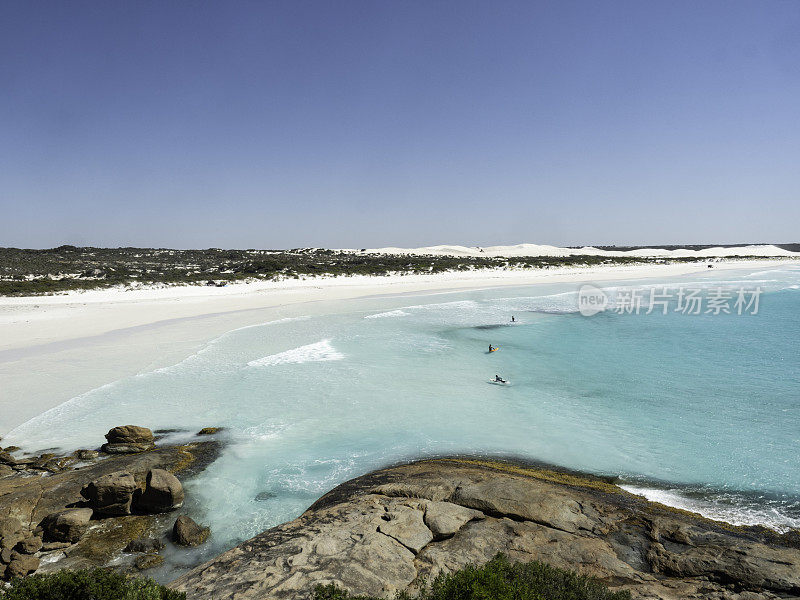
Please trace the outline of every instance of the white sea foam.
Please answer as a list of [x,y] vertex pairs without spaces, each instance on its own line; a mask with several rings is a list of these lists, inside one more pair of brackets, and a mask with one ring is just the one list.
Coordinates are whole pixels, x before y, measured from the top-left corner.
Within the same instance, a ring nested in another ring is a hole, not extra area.
[[385,312],[368,315],[363,318],[368,319],[376,319],[385,318],[400,317],[409,315],[409,313],[403,310],[399,309],[396,310]]
[[680,489],[662,489],[643,487],[632,485],[619,485],[622,489],[650,500],[671,507],[698,513],[705,517],[726,522],[735,525],[763,525],[780,532],[800,527],[800,519],[791,517],[780,510],[780,507],[763,504],[756,506],[748,506],[740,500],[732,502],[726,502],[723,496],[716,500],[711,495],[706,499],[690,498],[682,494]]
[[298,364],[310,362],[320,362],[341,360],[345,358],[345,355],[335,349],[328,338],[318,342],[282,352],[277,354],[271,355],[255,360],[249,362],[247,366],[254,367],[262,367],[279,365],[284,364]]

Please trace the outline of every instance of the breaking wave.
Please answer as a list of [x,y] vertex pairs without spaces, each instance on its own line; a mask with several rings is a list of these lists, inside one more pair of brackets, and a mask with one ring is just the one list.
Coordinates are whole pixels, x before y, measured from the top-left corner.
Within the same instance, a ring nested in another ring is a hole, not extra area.
[[320,362],[341,360],[345,358],[345,355],[335,349],[328,338],[317,342],[251,361],[247,365],[251,367],[260,367],[273,366],[285,364],[299,364],[311,362]]

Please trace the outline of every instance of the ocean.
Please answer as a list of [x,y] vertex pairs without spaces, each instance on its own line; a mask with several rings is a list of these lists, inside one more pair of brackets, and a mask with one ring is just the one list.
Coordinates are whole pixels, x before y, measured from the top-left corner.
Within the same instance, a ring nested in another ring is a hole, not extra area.
[[[227,332],[178,364],[118,381],[83,394],[17,428],[3,440],[30,449],[96,447],[109,428],[126,423],[173,431],[166,439],[180,441],[206,426],[224,427],[225,449],[220,459],[187,485],[190,514],[213,529],[211,544],[194,550],[169,553],[161,579],[271,527],[298,516],[321,495],[343,481],[388,464],[426,456],[465,454],[518,457],[615,477],[624,488],[654,500],[738,524],[761,524],[780,531],[800,526],[800,268],[788,266],[760,271],[729,271],[655,280],[607,282],[589,291],[607,298],[607,309],[590,316],[580,313],[582,292],[577,284],[553,284],[463,292],[390,296],[330,303],[326,314],[269,321]],[[509,385],[490,384],[497,374]]]

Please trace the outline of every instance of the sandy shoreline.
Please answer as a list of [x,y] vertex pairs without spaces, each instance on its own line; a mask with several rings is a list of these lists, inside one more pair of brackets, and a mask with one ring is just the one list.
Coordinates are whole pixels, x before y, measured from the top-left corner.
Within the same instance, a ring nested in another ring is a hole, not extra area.
[[[685,264],[609,265],[587,268],[564,268],[530,271],[505,270],[380,277],[348,277],[237,284],[222,288],[191,286],[126,291],[117,289],[79,292],[55,296],[0,298],[0,436],[29,419],[77,395],[125,377],[178,362],[201,347],[205,342],[235,328],[275,319],[343,310],[340,301],[366,302],[375,297],[555,283],[576,283],[675,276],[708,272],[707,262]],[[716,269],[767,268],[796,261],[784,260],[724,260],[713,263]]]

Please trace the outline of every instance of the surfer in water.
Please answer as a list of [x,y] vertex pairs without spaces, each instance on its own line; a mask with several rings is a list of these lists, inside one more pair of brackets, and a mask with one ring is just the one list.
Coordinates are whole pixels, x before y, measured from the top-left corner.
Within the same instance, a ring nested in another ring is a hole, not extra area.
[[495,378],[495,382],[500,383],[507,383],[506,380],[502,379],[500,376],[496,374]]
[[495,351],[495,349],[490,343],[489,345],[489,352],[491,352]]
[[512,315],[511,320],[512,323],[515,322],[515,317],[516,316]]

